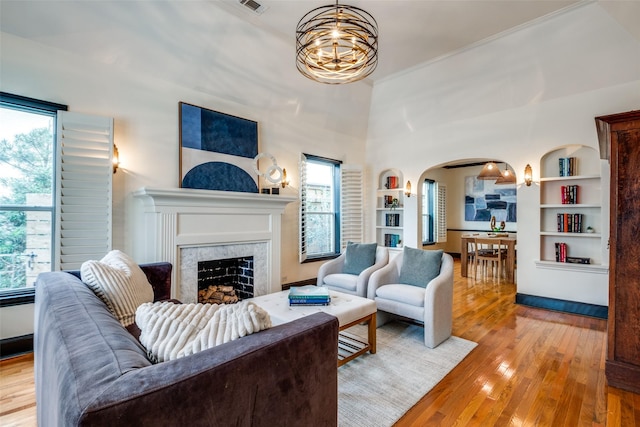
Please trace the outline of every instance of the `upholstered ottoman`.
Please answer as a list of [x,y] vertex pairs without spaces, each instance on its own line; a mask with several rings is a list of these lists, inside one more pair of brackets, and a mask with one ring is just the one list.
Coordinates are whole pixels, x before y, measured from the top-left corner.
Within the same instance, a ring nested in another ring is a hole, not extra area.
[[[252,298],[253,302],[268,312],[274,326],[292,321],[317,312],[323,312],[337,317],[339,322],[339,334],[338,367],[368,351],[373,355],[376,351],[376,315],[377,309],[375,301],[369,299],[330,290],[331,302],[328,306],[290,306],[288,297],[289,291],[284,291]],[[366,343],[359,337],[344,330],[361,323],[366,323],[368,327],[368,335]]]

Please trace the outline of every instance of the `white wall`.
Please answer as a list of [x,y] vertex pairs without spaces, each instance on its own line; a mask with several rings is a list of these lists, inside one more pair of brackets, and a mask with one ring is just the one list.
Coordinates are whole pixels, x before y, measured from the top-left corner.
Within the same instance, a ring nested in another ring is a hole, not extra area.
[[[567,144],[581,144],[598,148],[594,117],[606,114],[638,109],[640,104],[640,44],[597,4],[593,3],[539,22],[472,49],[393,77],[375,85],[373,91],[366,151],[368,164],[375,165],[371,173],[400,165],[405,178],[414,182],[429,168],[459,159],[496,158],[508,163],[515,169],[520,184],[524,167],[528,162],[533,166],[534,180],[540,175],[536,167],[546,152]],[[539,191],[537,185],[518,187],[518,259],[517,284],[519,293],[607,305],[607,275],[567,275],[548,270],[536,269],[534,260],[539,259]],[[405,224],[413,215],[406,209]],[[368,201],[368,206],[373,210],[373,201]]]
[[[136,250],[139,226],[135,213],[139,202],[129,195],[143,186],[178,188],[179,178],[178,152],[179,146],[178,102],[182,101],[258,121],[260,149],[274,155],[279,165],[286,168],[292,185],[298,187],[298,155],[303,152],[358,164],[363,164],[368,110],[361,107],[370,103],[371,86],[362,82],[340,87],[319,84],[302,77],[295,68],[291,41],[275,38],[219,9],[206,24],[216,29],[217,40],[208,40],[202,51],[190,46],[176,57],[167,50],[148,47],[133,30],[124,37],[117,32],[104,34],[107,40],[122,39],[121,51],[140,46],[139,51],[118,54],[101,46],[85,46],[81,40],[53,41],[59,48],[3,33],[0,42],[1,91],[69,105],[71,111],[114,117],[115,142],[119,149],[121,166],[114,178],[114,247],[133,254],[138,261],[156,261]],[[298,205],[292,202],[285,210],[282,227],[282,281],[288,283],[315,277],[319,263],[300,264],[298,260]],[[32,305],[0,309],[0,339],[32,332]],[[190,64],[200,64],[194,57],[203,54],[211,55],[210,68],[190,68]],[[191,2],[180,2],[180,7],[196,7]]]

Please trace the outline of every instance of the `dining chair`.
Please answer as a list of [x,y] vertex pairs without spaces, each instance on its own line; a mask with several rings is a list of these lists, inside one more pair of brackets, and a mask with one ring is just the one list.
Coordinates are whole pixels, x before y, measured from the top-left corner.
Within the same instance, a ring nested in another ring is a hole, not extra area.
[[482,277],[486,277],[490,267],[491,269],[491,275],[495,276],[497,272],[498,278],[501,278],[503,274],[503,265],[502,261],[506,259],[506,250],[503,249],[499,239],[495,238],[475,238],[475,248],[476,254],[474,264],[474,277],[478,278],[478,267],[480,267]]

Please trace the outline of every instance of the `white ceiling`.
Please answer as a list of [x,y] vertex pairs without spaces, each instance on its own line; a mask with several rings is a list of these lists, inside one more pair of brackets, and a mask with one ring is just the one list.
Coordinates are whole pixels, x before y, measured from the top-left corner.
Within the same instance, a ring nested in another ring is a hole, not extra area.
[[[147,1],[97,0],[66,1],[0,0],[0,27],[2,31],[58,48],[90,56],[94,46],[104,46],[110,40],[109,55],[118,56],[129,47],[123,34],[133,34],[151,44],[164,42],[180,56],[180,49],[190,43],[190,29],[196,23],[201,26],[212,15],[225,15],[221,9],[253,24],[291,44],[293,59],[295,46],[295,29],[300,18],[313,8],[332,3],[328,0],[259,0],[267,10],[258,16],[235,0],[204,1],[198,0]],[[578,0],[409,0],[349,0],[344,3],[365,9],[377,20],[379,31],[379,66],[370,79],[375,81],[425,62],[449,55],[537,19],[575,5]],[[212,31],[224,31],[219,21],[210,20]],[[171,29],[170,44],[166,32],[164,27]]]
[[[341,0],[341,4],[347,4],[364,9],[377,20],[379,31],[379,64],[371,79],[375,81],[425,62],[447,55],[546,15],[556,12],[578,2],[577,0],[389,0]],[[293,44],[297,22],[308,12],[314,8],[334,3],[329,0],[300,1],[286,0],[255,0],[267,8],[265,12],[258,16],[239,5],[239,0],[225,0],[221,6],[231,5],[238,15],[265,29],[289,38]]]

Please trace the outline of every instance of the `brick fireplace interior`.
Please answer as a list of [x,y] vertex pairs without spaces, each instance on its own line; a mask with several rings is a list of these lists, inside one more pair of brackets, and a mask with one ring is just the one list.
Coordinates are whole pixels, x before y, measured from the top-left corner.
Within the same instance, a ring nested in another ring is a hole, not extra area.
[[240,257],[200,261],[197,264],[198,302],[207,302],[224,303],[233,303],[243,299],[252,298],[254,295],[254,261],[253,256],[247,256],[245,257]]

